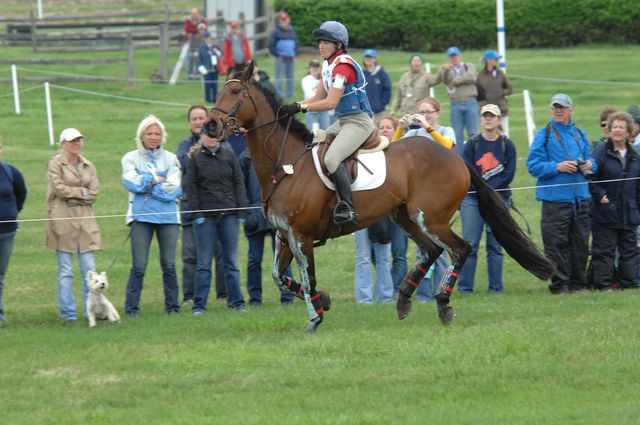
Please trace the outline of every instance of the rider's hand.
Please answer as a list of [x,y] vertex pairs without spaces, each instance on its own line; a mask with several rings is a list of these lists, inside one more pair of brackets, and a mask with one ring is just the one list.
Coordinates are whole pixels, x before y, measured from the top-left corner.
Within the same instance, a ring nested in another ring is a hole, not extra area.
[[292,116],[301,111],[299,102],[295,102],[287,105],[283,105],[280,109],[279,114],[280,117],[283,117]]

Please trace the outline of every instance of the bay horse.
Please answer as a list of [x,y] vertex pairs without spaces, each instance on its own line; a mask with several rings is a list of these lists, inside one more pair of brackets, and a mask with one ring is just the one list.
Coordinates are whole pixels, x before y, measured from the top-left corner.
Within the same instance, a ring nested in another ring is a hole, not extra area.
[[[510,215],[500,196],[486,184],[477,171],[454,152],[422,137],[410,137],[391,144],[385,151],[387,175],[383,184],[377,189],[353,192],[353,201],[358,214],[358,223],[341,226],[333,225],[332,212],[337,202],[335,194],[323,184],[315,169],[311,152],[314,137],[298,120],[279,115],[280,104],[274,95],[252,80],[253,64],[249,64],[240,79],[231,79],[226,82],[208,116],[205,128],[209,135],[224,140],[231,131],[244,132],[260,184],[266,217],[278,234],[281,241],[277,246],[272,275],[277,285],[305,300],[310,319],[305,331],[311,333],[316,331],[330,305],[330,297],[326,292],[318,291],[315,273],[314,242],[349,234],[373,224],[387,214],[420,247],[423,255],[401,283],[396,306],[398,318],[403,319],[411,312],[411,296],[432,264],[445,249],[452,261],[436,291],[438,317],[445,326],[454,319],[454,312],[449,303],[451,293],[464,262],[470,253],[470,245],[452,231],[450,221],[473,182],[476,190],[479,208],[497,240],[518,263],[540,279],[549,279],[555,267],[522,231]],[[295,256],[299,268],[300,282],[286,276],[285,271]]]

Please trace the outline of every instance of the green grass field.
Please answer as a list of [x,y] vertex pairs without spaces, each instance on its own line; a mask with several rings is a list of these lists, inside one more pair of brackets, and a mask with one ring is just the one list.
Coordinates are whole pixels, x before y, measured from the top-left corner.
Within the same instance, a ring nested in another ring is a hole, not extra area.
[[[356,306],[353,300],[354,243],[351,236],[332,241],[316,252],[319,287],[332,293],[333,306],[316,336],[302,334],[308,316],[302,302],[286,309],[280,306],[270,276],[271,255],[264,263],[265,305],[242,316],[228,311],[222,303],[214,304],[206,316],[193,317],[186,311],[170,318],[162,313],[162,294],[157,250],[152,250],[139,319],[89,330],[85,323],[63,327],[58,320],[55,253],[44,248],[45,222],[37,221],[22,223],[6,282],[4,297],[9,324],[0,327],[0,424],[581,424],[636,424],[639,413],[640,374],[637,368],[640,323],[637,292],[595,293],[553,297],[542,283],[508,259],[505,263],[505,295],[486,295],[486,267],[480,260],[475,295],[452,295],[458,316],[450,328],[441,327],[433,303],[415,304],[414,313],[401,323],[396,319],[394,305]],[[51,89],[55,136],[65,127],[78,127],[86,136],[84,154],[97,165],[102,187],[95,211],[98,216],[125,214],[127,195],[120,182],[120,157],[133,148],[138,121],[151,112],[164,120],[170,137],[166,148],[173,151],[187,133],[186,106],[203,101],[200,84],[183,81],[174,86],[150,83],[147,79],[158,66],[158,50],[135,50],[136,89],[126,87],[126,64],[87,66],[18,66],[20,76],[43,76],[42,71],[123,77],[111,83],[59,83]],[[591,46],[568,49],[508,51],[508,72],[515,86],[511,102],[511,136],[520,151],[515,188],[534,185],[524,166],[527,150],[522,89],[531,90],[537,126],[542,127],[549,118],[548,101],[556,91],[571,94],[576,105],[575,120],[594,139],[599,137],[598,112],[604,104],[623,108],[638,102],[640,50],[639,46]],[[30,191],[21,219],[45,219],[46,161],[57,149],[49,146],[42,84],[20,83],[22,114],[15,116],[10,84],[0,84],[0,135],[4,140],[4,160],[15,165],[24,173]],[[99,220],[105,249],[96,257],[99,271],[116,261],[110,273],[110,297],[121,313],[130,261],[123,216]],[[531,225],[534,239],[539,241],[539,208],[532,190],[515,190],[513,198]],[[408,67],[408,53],[380,51],[380,61],[395,82]],[[33,57],[29,49],[0,47],[2,59]],[[444,53],[430,53],[423,55],[435,68],[444,61]],[[310,56],[299,59],[296,76],[301,78]],[[260,65],[273,75],[273,62],[268,58],[258,58]],[[463,58],[476,64],[482,52],[468,51]],[[135,102],[105,95],[177,104]],[[91,57],[123,57],[113,53],[94,53]],[[9,66],[0,66],[0,76],[10,77]],[[443,87],[436,88],[437,98],[447,99]],[[246,264],[246,245],[243,241],[241,264]]]

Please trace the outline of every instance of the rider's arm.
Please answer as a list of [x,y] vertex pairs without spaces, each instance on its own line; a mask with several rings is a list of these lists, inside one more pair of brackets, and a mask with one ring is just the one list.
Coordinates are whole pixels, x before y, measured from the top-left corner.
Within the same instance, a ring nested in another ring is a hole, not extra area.
[[[335,81],[330,89],[328,94],[318,100],[308,103],[308,111],[317,112],[329,111],[330,110],[335,109],[341,98],[344,92],[346,83],[346,78],[340,75],[338,75],[335,80],[339,83],[337,85]],[[324,87],[320,88],[320,85],[316,94],[317,99],[321,90],[324,95]],[[341,85],[339,81],[343,79],[345,79]]]

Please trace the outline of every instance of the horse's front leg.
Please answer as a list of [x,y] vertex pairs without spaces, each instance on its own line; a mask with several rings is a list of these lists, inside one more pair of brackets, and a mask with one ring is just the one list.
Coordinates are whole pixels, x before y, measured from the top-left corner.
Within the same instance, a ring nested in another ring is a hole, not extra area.
[[310,321],[305,330],[306,333],[315,333],[318,327],[322,323],[324,312],[322,294],[316,290],[315,266],[314,261],[313,242],[313,238],[294,234],[289,231],[289,247],[296,259],[300,274],[301,284]]
[[[286,274],[287,269],[291,263],[294,256],[292,251],[289,246],[288,240],[284,238],[282,234],[278,231],[277,238],[275,260],[272,272],[272,276],[277,286],[280,288],[288,291],[301,300],[305,300],[303,286],[291,277]],[[324,311],[329,311],[331,304],[330,295],[322,291],[318,291],[320,303]]]

